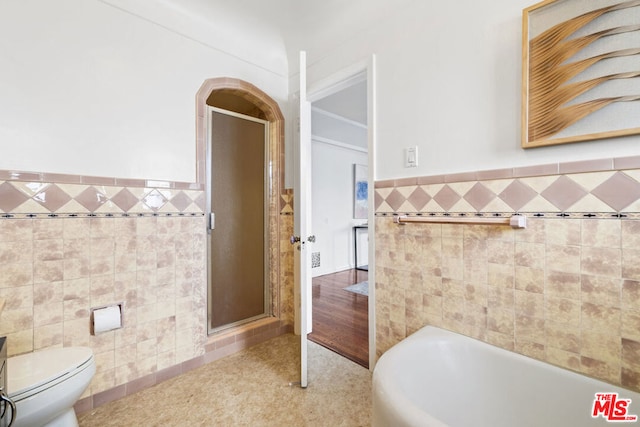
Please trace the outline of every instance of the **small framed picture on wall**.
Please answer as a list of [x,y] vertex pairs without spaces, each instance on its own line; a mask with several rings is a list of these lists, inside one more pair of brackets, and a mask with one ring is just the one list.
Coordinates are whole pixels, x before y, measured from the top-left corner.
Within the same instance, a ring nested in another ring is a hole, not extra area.
[[368,215],[368,167],[365,165],[354,164],[354,219],[367,219]]

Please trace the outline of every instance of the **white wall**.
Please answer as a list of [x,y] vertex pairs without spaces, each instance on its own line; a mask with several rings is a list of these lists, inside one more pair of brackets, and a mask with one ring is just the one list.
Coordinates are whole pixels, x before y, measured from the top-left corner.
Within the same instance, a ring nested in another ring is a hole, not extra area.
[[[139,7],[158,8],[161,2],[113,1],[118,7],[96,0],[22,0],[0,2],[0,151],[0,169],[193,182],[195,178],[195,95],[205,78],[228,76],[249,81],[273,97],[287,114],[288,81],[284,42],[265,33],[246,32],[254,42],[255,53],[243,38],[243,27],[226,28],[227,37],[221,37],[223,29],[218,28],[217,38],[194,34],[202,40],[198,41],[158,15],[144,18],[137,15]],[[196,28],[188,22],[198,17],[184,17],[173,11],[176,21],[182,19],[182,28]],[[266,51],[259,41],[262,35],[270,46]],[[120,9],[131,6],[132,11]]]
[[[377,62],[377,114],[376,179],[380,180],[468,171],[485,170],[568,161],[636,155],[640,154],[640,137],[636,136],[524,150],[520,146],[521,60],[521,41],[522,9],[536,3],[529,0],[498,0],[487,2],[462,0],[454,2],[431,2],[423,1],[401,2],[401,7],[363,25],[360,21],[356,29],[338,43],[333,37],[324,42],[320,33],[306,32],[297,43],[301,46],[313,46],[308,51],[308,84],[312,85],[375,54]],[[403,164],[403,148],[418,145],[420,156],[418,168],[405,168]],[[295,56],[290,53],[290,70],[296,70]],[[291,82],[293,88],[297,77],[293,74]]]
[[[365,223],[366,219],[353,219],[353,201],[354,163],[367,165],[367,153],[317,141],[312,141],[312,229],[317,241],[313,245],[312,252],[320,252],[321,264],[319,268],[312,268],[312,277],[352,268],[354,262],[353,225]],[[359,254],[359,264],[366,262],[366,241],[360,241]]]

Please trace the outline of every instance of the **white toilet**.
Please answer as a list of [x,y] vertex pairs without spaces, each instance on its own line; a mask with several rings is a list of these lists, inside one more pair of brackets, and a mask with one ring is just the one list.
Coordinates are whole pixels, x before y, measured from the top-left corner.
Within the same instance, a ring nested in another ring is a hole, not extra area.
[[92,350],[87,347],[68,347],[43,350],[7,358],[7,387],[9,398],[13,400],[16,406],[16,418],[12,427],[58,427],[79,426],[73,406],[89,385],[96,369]]

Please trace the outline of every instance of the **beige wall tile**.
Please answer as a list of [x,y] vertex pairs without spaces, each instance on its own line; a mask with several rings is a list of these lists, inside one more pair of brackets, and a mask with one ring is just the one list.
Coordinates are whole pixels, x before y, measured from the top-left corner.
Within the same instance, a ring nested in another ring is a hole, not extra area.
[[4,263],[0,264],[0,288],[5,288],[28,285],[33,283],[34,272],[33,271],[33,263]]
[[[513,266],[509,265],[495,264],[489,263],[486,268],[488,270],[487,279],[487,283],[490,287],[502,289],[514,289],[515,283],[515,271]],[[478,277],[472,275],[464,278],[469,281],[482,282],[483,278],[482,276]]]
[[631,220],[621,220],[621,247],[624,248],[635,249],[640,247],[640,222]]
[[620,383],[621,375],[621,371],[620,364],[613,361],[603,361],[583,356],[580,359],[581,366],[580,370],[585,374],[594,377],[603,379],[605,381],[612,383]]
[[579,371],[581,366],[579,354],[557,348],[547,347],[546,350],[546,360],[550,363],[569,369]]
[[613,336],[610,332],[602,331],[593,331],[582,329],[581,336],[581,355],[597,360],[608,361],[619,364],[621,355],[621,338],[618,336]]
[[546,347],[548,352],[552,348],[557,349],[576,354],[579,354],[581,342],[580,337],[579,320],[576,326],[551,320],[547,317],[545,324],[545,329]]
[[581,296],[581,278],[580,274],[557,271],[547,271],[545,290],[548,295],[576,300],[580,300]]
[[587,302],[583,302],[582,307],[581,316],[582,328],[591,331],[612,331],[619,335],[621,317],[619,308],[611,307]]
[[547,244],[545,253],[546,267],[547,271],[555,271],[565,273],[575,273],[577,274],[581,272],[581,250],[580,246],[565,246],[563,245]]
[[622,366],[627,369],[636,372],[640,372],[640,342],[628,339],[622,338]]
[[605,276],[617,278],[621,278],[622,269],[621,264],[621,249],[615,248],[583,247],[581,254],[581,269],[583,273],[599,276]]
[[621,273],[623,278],[626,279],[636,280],[640,281],[640,249],[622,248],[622,271]]
[[527,316],[541,319],[545,317],[545,299],[543,294],[526,292],[527,291],[514,290],[515,301],[515,305],[514,307],[517,312]]
[[488,240],[487,242],[488,262],[496,264],[501,264],[510,266],[514,265],[514,241]]
[[6,335],[8,345],[7,352],[7,356],[9,357],[30,352],[34,350],[34,333],[32,328],[31,328],[11,333],[2,333],[2,335]]
[[497,308],[492,308],[490,305],[487,309],[487,329],[490,331],[499,333],[506,336],[510,336],[513,341],[514,327],[515,316],[512,310]]
[[564,325],[567,326],[579,327],[581,320],[581,304],[579,300],[564,298],[559,298],[550,296],[545,299],[545,318]]
[[[5,221],[0,221],[0,240],[4,242],[32,241],[34,230],[33,221],[26,219],[15,219],[17,220]],[[47,219],[42,221],[48,221]]]
[[582,246],[597,247],[617,248],[619,249],[621,245],[621,236],[622,222],[613,220],[582,220]]
[[0,263],[28,263],[33,262],[34,258],[33,242],[31,240],[9,241],[4,241],[0,240]]
[[602,276],[595,276],[587,274],[583,274],[581,277],[581,300],[584,302],[589,302],[617,308],[621,306],[621,279],[617,278]]
[[624,280],[622,286],[621,304],[623,309],[636,311],[640,313],[640,282],[633,280]]
[[515,320],[515,339],[516,343],[523,341],[536,343],[544,345],[545,339],[545,320],[542,318],[538,318],[516,313]]
[[37,350],[50,347],[62,347],[63,341],[63,322],[52,324],[36,327],[33,329],[33,349]]
[[565,219],[561,220],[550,220],[545,223],[545,241],[547,245],[558,246],[579,246],[581,243],[581,220]]
[[518,266],[516,264],[515,271],[515,289],[535,293],[544,293],[545,287],[545,276],[543,268],[534,268]]
[[640,341],[640,313],[638,312],[627,311],[623,310],[621,313],[621,336],[624,340],[624,338],[633,340]]
[[519,242],[515,242],[515,253],[514,257],[515,265],[537,269],[542,269],[545,265],[545,245],[541,243]]

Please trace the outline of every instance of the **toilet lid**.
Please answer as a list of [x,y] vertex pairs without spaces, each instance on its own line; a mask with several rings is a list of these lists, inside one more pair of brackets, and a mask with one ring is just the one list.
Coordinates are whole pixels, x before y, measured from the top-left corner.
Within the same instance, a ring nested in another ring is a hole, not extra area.
[[10,396],[18,395],[53,381],[74,371],[89,361],[93,355],[92,349],[87,347],[69,347],[65,348],[57,348],[44,350],[11,357],[7,358],[7,388]]

